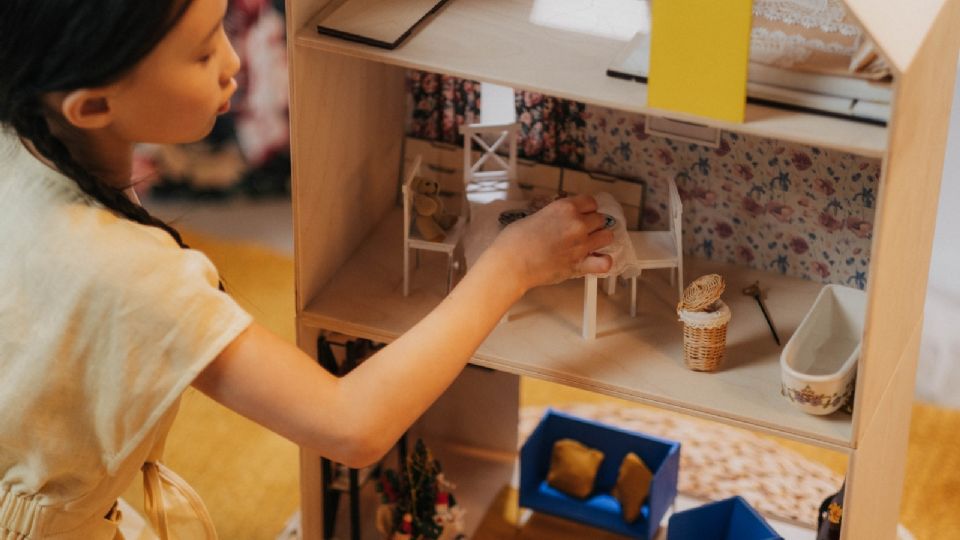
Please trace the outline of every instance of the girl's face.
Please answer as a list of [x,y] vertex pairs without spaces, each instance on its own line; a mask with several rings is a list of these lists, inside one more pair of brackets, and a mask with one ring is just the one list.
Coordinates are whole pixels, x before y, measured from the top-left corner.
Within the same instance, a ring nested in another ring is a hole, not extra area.
[[234,76],[240,68],[240,60],[225,34],[223,22],[228,0],[194,0],[176,25],[146,57],[130,73],[109,87],[107,98],[111,119],[109,127],[119,139],[132,142],[169,143],[193,142],[205,137],[213,127],[217,115],[229,111],[229,99],[236,89]]

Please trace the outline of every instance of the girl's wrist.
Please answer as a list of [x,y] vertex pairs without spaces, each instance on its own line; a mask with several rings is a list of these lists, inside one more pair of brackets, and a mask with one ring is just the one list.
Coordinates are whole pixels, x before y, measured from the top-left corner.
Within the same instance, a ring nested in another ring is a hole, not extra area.
[[505,248],[496,242],[481,255],[472,271],[490,274],[486,277],[490,283],[494,283],[497,288],[508,294],[508,300],[511,304],[521,298],[531,286],[528,280],[526,262],[522,254]]

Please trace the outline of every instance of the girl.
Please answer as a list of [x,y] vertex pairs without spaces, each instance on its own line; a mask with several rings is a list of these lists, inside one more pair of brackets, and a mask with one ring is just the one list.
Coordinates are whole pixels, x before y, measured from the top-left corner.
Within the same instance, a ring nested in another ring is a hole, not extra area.
[[532,287],[610,268],[609,258],[590,254],[613,240],[591,197],[565,199],[506,229],[446,299],[420,323],[341,380],[333,377],[306,355],[257,324],[218,288],[217,272],[203,255],[186,248],[176,231],[148,214],[130,188],[132,147],[137,142],[178,143],[200,140],[229,105],[239,61],[221,26],[228,0],[2,0],[0,14],[0,348],[0,538],[119,538],[117,498],[142,468],[148,518],[161,538],[215,538],[208,516],[188,485],[157,462],[181,394],[190,383],[212,398],[300,444],[353,467],[365,466],[382,456],[399,436],[449,385],[509,306]]

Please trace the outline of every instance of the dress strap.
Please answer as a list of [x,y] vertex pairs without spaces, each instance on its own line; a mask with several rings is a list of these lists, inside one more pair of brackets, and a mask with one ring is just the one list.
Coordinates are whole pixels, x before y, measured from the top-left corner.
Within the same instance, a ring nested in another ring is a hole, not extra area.
[[146,516],[161,540],[187,539],[208,540],[217,540],[217,535],[208,511],[196,491],[181,477],[158,461],[146,461],[142,467],[144,488],[144,505]]

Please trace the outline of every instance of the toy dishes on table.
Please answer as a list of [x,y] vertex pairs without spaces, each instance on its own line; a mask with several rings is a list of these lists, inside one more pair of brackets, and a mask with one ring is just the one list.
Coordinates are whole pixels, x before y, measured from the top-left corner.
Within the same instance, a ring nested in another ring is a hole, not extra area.
[[782,351],[780,359],[781,371],[781,393],[804,412],[817,415],[830,414],[846,404],[851,397],[854,389],[855,368],[860,352],[866,306],[866,295],[862,290],[836,285],[826,285],[821,290],[812,306]]
[[509,209],[511,210],[506,210],[500,213],[498,219],[499,223],[504,227],[514,222],[530,215],[534,212],[528,209]]

